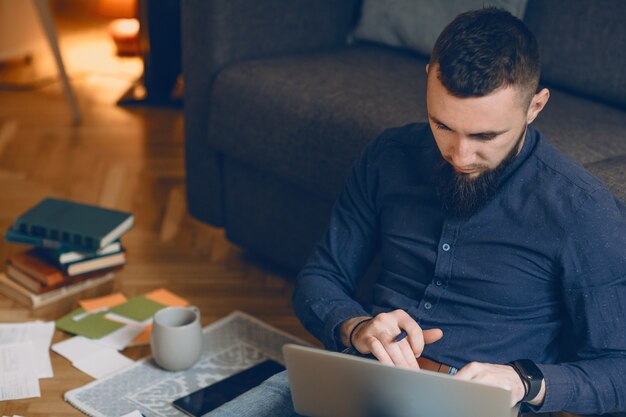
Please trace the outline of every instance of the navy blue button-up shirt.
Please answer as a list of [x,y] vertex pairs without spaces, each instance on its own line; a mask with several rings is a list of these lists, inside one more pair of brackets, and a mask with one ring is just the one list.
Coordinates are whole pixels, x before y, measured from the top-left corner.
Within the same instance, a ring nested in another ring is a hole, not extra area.
[[[428,124],[414,124],[382,132],[356,163],[332,212],[328,230],[297,279],[293,298],[295,311],[307,329],[332,350],[342,350],[338,329],[349,318],[403,308],[424,328],[442,328],[445,337],[425,348],[423,356],[460,368],[471,361],[501,364],[521,358],[533,359],[545,375],[546,395],[540,413],[563,410],[580,413],[601,413],[626,409],[626,209],[601,182],[555,148],[536,129],[529,127],[522,150],[505,172],[492,199],[476,214],[464,221],[445,217],[438,200],[433,175],[442,159]],[[352,299],[356,288],[375,254],[380,252],[382,268],[373,290],[373,305],[362,306]]]

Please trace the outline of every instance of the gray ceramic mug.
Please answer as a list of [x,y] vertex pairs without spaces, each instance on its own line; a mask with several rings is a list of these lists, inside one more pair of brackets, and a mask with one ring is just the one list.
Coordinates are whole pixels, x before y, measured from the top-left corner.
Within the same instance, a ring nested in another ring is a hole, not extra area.
[[154,317],[151,335],[151,349],[154,360],[161,367],[170,371],[180,371],[190,368],[199,358],[202,352],[202,333],[199,308],[195,307],[167,307],[157,312]]

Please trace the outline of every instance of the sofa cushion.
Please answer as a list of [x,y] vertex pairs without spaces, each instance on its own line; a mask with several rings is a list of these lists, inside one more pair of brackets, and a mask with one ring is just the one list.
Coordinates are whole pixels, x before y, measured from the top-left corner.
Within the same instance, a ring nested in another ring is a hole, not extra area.
[[488,6],[493,6],[503,8],[519,18],[523,17],[527,0],[449,0],[443,1],[421,0],[364,0],[361,11],[360,19],[353,36],[358,39],[381,43],[390,46],[407,48],[425,55],[430,55],[436,40],[443,29],[458,15],[469,10],[478,9]]
[[425,60],[411,53],[370,45],[287,57],[242,62],[224,69],[216,79],[212,96],[209,139],[210,145],[252,166],[260,167],[315,192],[334,197],[341,187],[352,163],[368,142],[387,126],[395,126],[426,119],[425,102]]
[[542,80],[595,98],[606,100],[626,107],[626,52],[626,0],[606,0],[600,1],[578,0],[565,1],[559,0],[529,0],[524,20],[537,38],[542,56]]

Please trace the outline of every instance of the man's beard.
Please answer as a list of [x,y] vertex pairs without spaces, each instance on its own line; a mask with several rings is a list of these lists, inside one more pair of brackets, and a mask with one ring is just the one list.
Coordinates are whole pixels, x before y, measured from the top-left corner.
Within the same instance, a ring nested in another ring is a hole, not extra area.
[[451,165],[445,159],[441,162],[435,171],[435,180],[437,192],[444,213],[451,217],[465,220],[474,215],[486,205],[496,192],[503,173],[516,158],[522,141],[526,132],[525,127],[514,147],[496,168],[482,173],[476,178],[471,178],[469,174],[457,173]]

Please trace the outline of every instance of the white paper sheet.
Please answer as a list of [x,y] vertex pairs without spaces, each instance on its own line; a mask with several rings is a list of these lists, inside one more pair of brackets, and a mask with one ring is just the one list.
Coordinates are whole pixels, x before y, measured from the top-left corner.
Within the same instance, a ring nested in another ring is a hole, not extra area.
[[37,372],[33,361],[34,353],[34,348],[32,342],[25,342],[21,343],[7,344],[0,345],[0,400],[10,400],[37,397],[41,397]]
[[97,343],[114,349],[120,351],[126,348],[132,341],[136,337],[144,331],[145,327],[141,325],[127,325],[99,339],[93,340]]
[[121,354],[113,349],[106,349],[89,356],[73,363],[74,366],[83,372],[97,379],[104,377],[134,364],[134,361]]
[[54,322],[47,322],[36,321],[24,323],[6,323],[0,324],[0,346],[6,344],[30,341],[34,348],[34,354],[31,359],[35,364],[35,369],[36,373],[39,378],[49,378],[53,377],[53,372],[50,359],[49,351],[51,342],[55,328]]
[[110,348],[97,343],[94,341],[82,336],[76,336],[52,345],[52,350],[67,359],[73,363],[97,353],[100,351],[110,349]]
[[24,370],[35,370],[32,358],[34,355],[34,348],[31,342],[23,342],[21,343],[16,343],[0,345],[0,372],[18,372]]
[[76,368],[95,378],[100,378],[114,372],[124,368],[135,362],[122,355],[114,348],[90,339],[80,336],[76,336],[51,346],[52,350],[71,361]]

